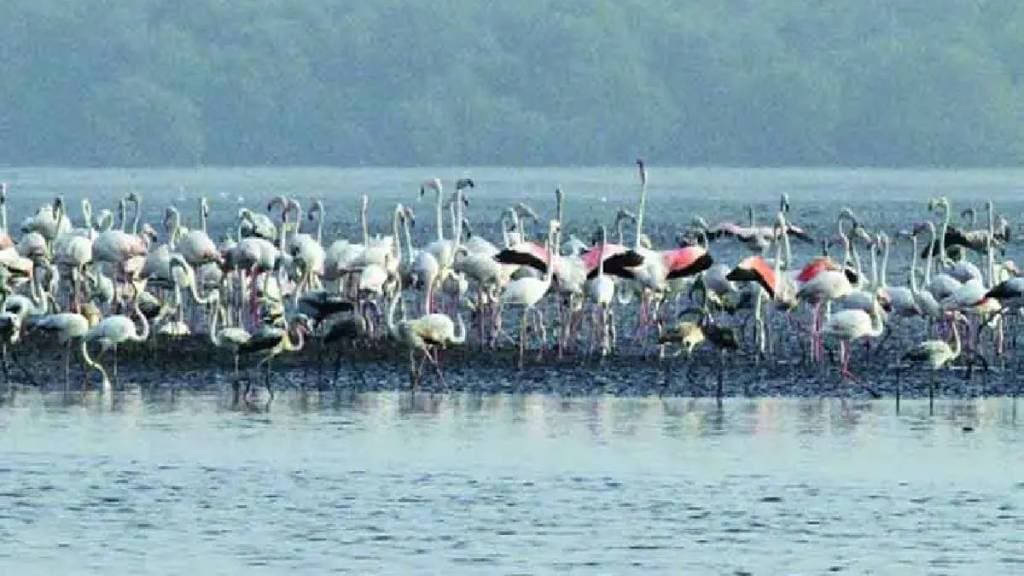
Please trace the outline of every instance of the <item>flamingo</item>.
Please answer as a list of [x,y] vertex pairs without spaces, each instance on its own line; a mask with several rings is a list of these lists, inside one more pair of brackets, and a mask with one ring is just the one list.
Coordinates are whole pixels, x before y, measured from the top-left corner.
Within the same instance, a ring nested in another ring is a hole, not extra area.
[[244,328],[227,326],[218,331],[218,320],[222,318],[227,319],[227,311],[219,302],[217,298],[213,299],[214,310],[211,314],[209,333],[210,342],[217,348],[227,350],[233,355],[234,369],[233,375],[236,382],[239,376],[239,362],[240,348],[249,342],[251,335]]
[[903,354],[903,360],[924,364],[932,370],[939,370],[949,365],[961,355],[961,341],[957,327],[957,323],[955,320],[951,323],[953,342],[952,346],[948,341],[936,339],[925,340]]
[[905,353],[901,359],[917,364],[923,364],[931,370],[931,378],[929,382],[929,398],[934,397],[935,375],[937,371],[950,365],[960,356],[962,349],[960,336],[957,327],[957,318],[953,317],[951,324],[953,340],[952,346],[946,340],[932,339],[920,343]]
[[883,315],[880,305],[876,304],[871,313],[858,309],[843,310],[832,315],[822,328],[823,335],[834,337],[840,341],[841,357],[841,377],[857,381],[856,377],[849,370],[850,353],[849,348],[854,341],[867,337],[874,338],[881,336],[884,330]]
[[330,345],[336,347],[336,353],[333,370],[332,387],[336,386],[339,372],[342,353],[345,344],[353,345],[357,342],[366,340],[372,333],[369,323],[363,314],[345,313],[334,319],[322,337],[322,345],[326,346]]
[[[198,268],[209,263],[222,263],[223,259],[220,251],[207,233],[207,220],[209,212],[209,206],[205,197],[201,197],[199,204],[200,228],[186,231],[180,238],[177,248],[191,267]],[[176,225],[181,221],[175,209]]]
[[6,182],[0,182],[0,249],[11,248],[14,244],[9,234],[7,214],[7,208],[8,186]]
[[[86,342],[98,342],[101,348],[100,356],[112,348],[114,352],[113,380],[116,385],[118,381],[118,346],[130,342],[143,342],[147,340],[150,334],[150,327],[147,317],[140,311],[138,293],[142,291],[133,283],[136,294],[133,300],[132,312],[138,317],[142,327],[141,331],[137,332],[135,322],[127,315],[119,314],[106,317],[89,329],[85,336]],[[104,391],[110,391],[110,381],[106,376],[106,371],[102,369],[100,371],[103,378],[102,386]]]
[[[264,384],[272,400],[274,395],[271,379],[271,363],[274,358],[286,352],[297,352],[303,348],[306,334],[311,330],[308,317],[298,314],[292,318],[290,323],[285,327],[265,323],[256,330],[246,342],[238,345],[238,354],[245,355],[257,355],[261,357],[255,366],[258,371],[265,365],[266,369]],[[246,386],[245,396],[248,397],[251,390],[251,382]]]
[[606,356],[610,350],[611,346],[614,341],[614,317],[612,307],[615,290],[615,285],[612,277],[604,275],[604,246],[607,242],[607,229],[602,225],[601,230],[601,243],[599,253],[598,271],[596,277],[585,285],[588,298],[596,308],[595,313],[597,317],[595,334],[599,333],[601,352],[601,356]]
[[[544,326],[543,314],[536,306],[550,289],[554,270],[554,266],[545,266],[546,270],[542,279],[527,276],[519,278],[508,283],[504,288],[499,299],[497,318],[500,322],[502,309],[509,305],[522,307],[522,314],[520,322],[520,331],[519,352],[517,366],[522,369],[525,350],[528,315],[532,311],[536,314],[535,328],[540,331],[542,342],[546,341],[546,330]],[[559,227],[559,222],[552,220],[549,224],[546,252],[550,255]]]
[[103,367],[93,361],[87,350],[85,337],[89,330],[99,322],[100,316],[99,310],[93,305],[89,304],[82,307],[82,313],[66,312],[38,316],[30,322],[32,331],[39,331],[49,335],[55,335],[58,343],[66,347],[64,362],[64,389],[68,390],[70,378],[70,359],[73,340],[79,340],[81,357],[86,366],[100,372],[103,380],[108,380]]
[[[902,317],[909,317],[920,316],[922,312],[916,300],[914,292],[914,286],[889,286],[887,278],[888,265],[890,253],[890,240],[888,235],[883,232],[879,234],[879,240],[883,248],[883,254],[880,278],[880,284],[876,291],[877,296],[884,306],[890,307],[893,313]],[[917,256],[915,243],[911,276],[915,274]],[[911,283],[916,285],[916,279]]]
[[457,315],[458,327],[457,335],[454,324],[448,315],[441,313],[429,313],[412,320],[405,319],[396,321],[396,311],[400,298],[395,298],[390,303],[388,313],[388,332],[391,339],[401,343],[409,351],[410,367],[410,376],[414,387],[419,381],[420,372],[416,366],[415,354],[419,351],[423,356],[425,361],[429,361],[435,368],[439,381],[445,386],[443,374],[437,356],[431,353],[430,348],[434,346],[444,348],[450,345],[460,345],[466,342],[466,328],[461,315]]
[[269,241],[273,241],[277,239],[277,232],[276,227],[268,216],[253,212],[246,208],[241,208],[238,213],[238,234],[239,238],[255,237],[264,239]]

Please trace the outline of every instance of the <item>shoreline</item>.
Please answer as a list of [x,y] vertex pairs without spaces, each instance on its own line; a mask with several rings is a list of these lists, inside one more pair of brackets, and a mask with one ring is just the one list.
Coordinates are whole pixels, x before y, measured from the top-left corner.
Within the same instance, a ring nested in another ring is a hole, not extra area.
[[[667,358],[661,361],[630,351],[603,359],[586,360],[571,355],[559,360],[551,350],[538,362],[535,351],[527,354],[524,369],[515,369],[515,350],[480,351],[474,347],[448,349],[441,354],[444,385],[427,365],[417,387],[410,386],[408,355],[386,342],[342,353],[336,386],[332,386],[335,350],[321,350],[315,340],[300,352],[279,356],[273,361],[272,384],[275,392],[285,390],[370,392],[375,391],[406,391],[511,394],[542,393],[563,396],[613,395],[622,396],[718,397],[719,355],[714,350],[697,350],[692,357]],[[912,367],[896,368],[889,354],[851,367],[861,382],[841,381],[835,365],[813,366],[773,357],[756,363],[750,355],[736,354],[727,357],[722,374],[721,397],[779,397],[928,398],[931,385],[935,398],[969,398],[1019,395],[1024,392],[1024,379],[1012,354],[1004,365],[958,367],[935,372]],[[119,352],[119,381],[112,390],[182,390],[198,392],[231,392],[233,379],[231,355],[210,348],[204,333],[185,338],[122,348]],[[31,337],[8,349],[8,368],[3,377],[3,387],[17,386],[49,392],[63,391],[63,347]],[[71,361],[69,392],[82,392],[82,370],[76,346]],[[252,380],[255,392],[264,396],[263,375],[250,368],[243,356],[241,376]],[[89,391],[101,389],[96,372],[89,373]],[[112,356],[109,352],[102,360],[111,376]]]

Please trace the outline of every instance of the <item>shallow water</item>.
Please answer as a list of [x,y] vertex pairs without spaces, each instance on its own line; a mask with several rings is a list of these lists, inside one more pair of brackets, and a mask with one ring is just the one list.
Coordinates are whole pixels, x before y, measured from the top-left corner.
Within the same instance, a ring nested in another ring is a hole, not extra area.
[[938,402],[931,416],[926,402],[904,402],[898,416],[891,401],[732,399],[719,408],[712,400],[595,397],[567,399],[549,395],[445,395],[382,393],[339,395],[281,395],[269,409],[238,410],[220,396],[128,394],[105,398],[18,393],[0,408],[0,574],[41,574],[322,573],[611,573],[792,574],[851,573],[1020,574],[1024,568],[1024,437],[1016,399],[1002,398]]

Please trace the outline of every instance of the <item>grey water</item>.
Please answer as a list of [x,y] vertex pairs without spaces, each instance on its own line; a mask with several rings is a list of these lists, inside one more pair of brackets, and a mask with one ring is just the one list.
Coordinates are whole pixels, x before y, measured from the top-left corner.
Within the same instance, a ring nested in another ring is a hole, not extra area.
[[[0,180],[10,184],[8,207],[12,227],[53,197],[63,196],[74,224],[83,227],[79,202],[90,198],[96,213],[105,208],[117,213],[117,200],[132,191],[142,194],[141,218],[166,233],[161,224],[166,206],[178,207],[185,227],[198,227],[198,199],[205,196],[211,204],[210,228],[215,238],[234,229],[239,207],[262,211],[273,196],[284,195],[300,200],[306,209],[316,197],[325,202],[324,241],[361,238],[360,195],[369,197],[368,217],[371,234],[391,234],[393,210],[397,202],[413,208],[417,215],[413,241],[419,243],[436,238],[434,199],[418,194],[422,181],[439,176],[450,190],[455,179],[467,176],[475,181],[466,213],[473,232],[496,242],[501,241],[500,211],[521,200],[532,206],[542,219],[554,218],[555,188],[565,191],[564,237],[574,234],[585,241],[594,237],[600,224],[611,226],[618,208],[637,208],[638,176],[634,164],[611,167],[426,167],[308,168],[245,167],[169,169],[0,167]],[[730,221],[746,224],[749,206],[760,224],[772,223],[781,193],[790,195],[790,221],[807,229],[818,240],[835,236],[835,216],[841,207],[850,207],[871,231],[884,230],[894,239],[890,276],[905,284],[910,262],[910,242],[896,236],[928,218],[939,224],[938,215],[927,211],[928,199],[944,195],[952,201],[953,224],[968,230],[987,226],[984,203],[993,200],[996,212],[1012,222],[1015,238],[999,256],[1022,260],[1021,226],[1024,216],[1024,169],[926,170],[677,167],[649,166],[649,191],[644,231],[657,246],[671,246],[699,214],[709,222]],[[736,261],[749,253],[736,242],[715,242],[712,252],[717,261]],[[795,243],[793,250],[797,263],[820,252],[820,243]],[[974,226],[958,215],[970,206],[978,212]],[[543,221],[530,224],[533,238],[541,237],[547,229]],[[631,227],[624,236],[628,242],[635,236]],[[312,224],[306,220],[303,231],[310,232]],[[608,228],[615,241],[616,229]]]
[[1018,400],[1007,398],[940,401],[931,415],[926,402],[904,402],[898,415],[891,401],[732,399],[719,406],[712,400],[403,393],[283,395],[268,409],[239,409],[218,395],[120,394],[111,397],[17,393],[0,408],[0,574],[278,574],[282,573],[507,574],[579,573],[716,574],[1020,574],[1024,569],[1024,460]]

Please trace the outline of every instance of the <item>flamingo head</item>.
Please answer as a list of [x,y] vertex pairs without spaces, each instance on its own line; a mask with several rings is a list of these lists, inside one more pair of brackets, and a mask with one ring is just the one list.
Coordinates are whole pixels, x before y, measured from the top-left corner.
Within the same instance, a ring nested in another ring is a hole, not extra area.
[[911,233],[915,236],[927,230],[927,231],[934,232],[935,228],[934,223],[930,221],[925,221],[914,226]]
[[950,205],[948,199],[945,197],[937,197],[929,200],[928,204],[928,208],[929,212],[936,211],[943,209],[949,209]]
[[879,288],[875,293],[876,302],[884,312],[888,313],[892,311],[892,302],[890,292],[885,288]]
[[523,202],[518,202],[513,208],[513,209],[520,220],[529,218],[535,221],[538,220],[538,215],[531,207]]
[[432,190],[436,193],[440,193],[442,189],[442,185],[439,178],[432,178],[423,182],[420,187],[419,194],[421,199],[425,194],[427,190]]
[[784,214],[788,214],[790,210],[790,202],[788,193],[782,193],[780,200],[780,213]]
[[416,220],[415,214],[411,207],[403,206],[402,212],[403,212],[402,216],[409,224],[411,228],[415,228]]
[[151,244],[157,242],[159,236],[156,230],[148,223],[144,223],[141,228],[139,235],[146,245],[147,247]]
[[847,207],[842,208],[837,216],[837,221],[841,222],[845,220],[851,224],[855,228],[860,226],[859,220],[851,209]]
[[315,219],[314,214],[320,214],[322,218],[322,213],[324,206],[322,201],[316,198],[312,203],[307,216],[308,220],[312,221]]
[[456,190],[461,190],[467,188],[475,188],[475,182],[470,178],[466,177],[460,179],[456,181]]
[[647,173],[644,160],[640,158],[636,158],[636,165],[637,165],[642,186],[647,184]]
[[64,201],[63,196],[57,196],[54,200],[52,206],[52,214],[55,219],[59,217],[64,208]]
[[273,198],[268,202],[267,207],[267,212],[271,212],[273,210],[277,207],[281,207],[286,213],[288,206],[288,199],[282,195],[278,195]]
[[0,204],[6,203],[7,197],[7,182],[0,182]]
[[310,334],[313,330],[313,323],[309,316],[302,313],[298,313],[293,316],[292,321],[293,329],[297,331],[302,331],[304,335]]

